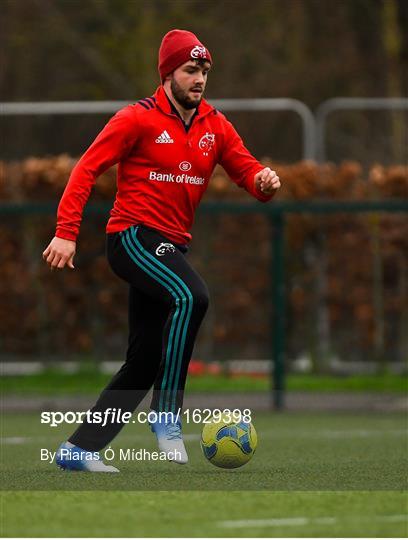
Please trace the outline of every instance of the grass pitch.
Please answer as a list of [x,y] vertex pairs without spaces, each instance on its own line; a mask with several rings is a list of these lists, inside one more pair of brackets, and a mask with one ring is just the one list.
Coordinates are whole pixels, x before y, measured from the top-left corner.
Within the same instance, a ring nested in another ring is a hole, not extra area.
[[[93,364],[89,365],[85,364],[75,373],[66,373],[57,368],[48,369],[38,374],[6,376],[1,378],[0,383],[1,393],[6,396],[11,394],[24,396],[31,395],[51,396],[89,394],[99,395],[102,388],[112,379],[110,374],[101,373]],[[407,378],[401,375],[388,374],[380,375],[368,375],[332,376],[297,374],[287,374],[286,379],[286,387],[288,391],[331,392],[381,392],[407,394],[408,388]],[[224,394],[228,392],[270,392],[270,376],[256,377],[242,375],[236,376],[219,374],[212,375],[189,376],[187,380],[186,393],[201,392],[220,392]]]
[[72,426],[51,427],[41,424],[39,413],[4,415],[2,435],[3,518],[2,536],[231,536],[406,536],[408,532],[406,516],[407,424],[405,414],[362,415],[326,414],[254,414],[253,421],[259,436],[259,445],[253,460],[241,469],[230,471],[215,468],[205,460],[199,447],[200,426],[191,424],[185,427],[190,462],[186,467],[164,462],[121,461],[118,457],[120,448],[156,450],[154,438],[145,424],[127,425],[112,447],[117,457],[111,462],[122,471],[117,475],[95,475],[84,473],[68,473],[57,470],[55,465],[40,461],[40,448],[53,450],[72,432]]

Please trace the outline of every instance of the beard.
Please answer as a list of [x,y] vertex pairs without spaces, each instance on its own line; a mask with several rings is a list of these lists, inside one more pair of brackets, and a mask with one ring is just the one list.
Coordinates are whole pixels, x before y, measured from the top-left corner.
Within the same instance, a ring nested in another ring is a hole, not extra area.
[[202,95],[197,99],[193,99],[189,97],[188,93],[180,87],[173,77],[171,80],[171,89],[173,96],[178,103],[182,107],[186,110],[190,110],[198,107],[198,106],[202,100]]

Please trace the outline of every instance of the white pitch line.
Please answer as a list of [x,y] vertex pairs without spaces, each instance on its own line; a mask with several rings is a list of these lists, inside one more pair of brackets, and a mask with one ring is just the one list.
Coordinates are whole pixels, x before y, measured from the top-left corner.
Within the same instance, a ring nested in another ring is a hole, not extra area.
[[[260,527],[268,527],[303,526],[312,524],[321,525],[333,525],[338,522],[338,518],[334,517],[321,517],[317,518],[297,517],[291,518],[281,518],[259,519],[237,520],[230,520],[218,522],[218,526],[225,528],[237,528]],[[396,522],[408,522],[408,515],[386,515],[382,516],[366,516],[362,518],[359,516],[353,516],[354,518],[359,520],[363,519],[370,520]]]
[[312,519],[304,517],[294,517],[292,518],[281,518],[259,519],[238,520],[234,521],[230,520],[217,523],[219,526],[227,528],[244,528],[249,527],[282,526],[303,526],[311,523],[334,524],[338,519],[331,517],[325,517]]
[[403,429],[385,430],[364,430],[360,429],[352,430],[305,430],[301,431],[297,430],[278,430],[276,431],[267,431],[261,432],[262,438],[273,438],[278,439],[290,437],[303,438],[312,437],[314,438],[318,436],[325,438],[363,438],[375,436],[395,436],[399,437],[401,436],[408,437],[408,430]]
[[26,437],[21,437],[15,436],[17,437],[5,437],[0,439],[0,443],[3,444],[23,444],[29,442],[30,438]]
[[408,523],[408,515],[387,515],[389,516],[383,515],[385,516],[380,516],[375,519],[379,519],[383,521],[397,522],[402,521],[407,521]]
[[311,523],[322,524],[335,524],[338,518],[330,517],[323,517],[314,519],[303,517],[294,517],[292,518],[281,518],[259,519],[238,520],[234,521],[230,520],[217,523],[219,526],[227,528],[244,528],[249,527],[282,526],[303,526]]
[[201,436],[198,434],[185,434],[184,436],[183,434],[183,439],[187,441],[197,441],[201,440]]
[[18,436],[4,437],[0,438],[0,444],[21,444],[38,443],[42,441],[49,443],[52,441],[61,441],[61,437],[54,435],[48,436],[42,436],[24,437]]
[[403,429],[389,430],[371,430],[357,429],[355,430],[329,430],[318,432],[318,435],[329,438],[357,437],[362,437],[362,438],[374,436],[379,436],[383,437],[384,435],[399,436],[408,436],[408,431]]

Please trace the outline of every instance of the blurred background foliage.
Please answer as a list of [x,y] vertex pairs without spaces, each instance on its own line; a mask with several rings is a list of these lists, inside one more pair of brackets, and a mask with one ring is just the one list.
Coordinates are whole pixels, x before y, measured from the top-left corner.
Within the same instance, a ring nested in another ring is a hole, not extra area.
[[[1,56],[3,68],[0,72],[1,101],[97,100],[134,100],[152,94],[158,84],[157,53],[163,34],[175,27],[189,29],[197,34],[212,52],[214,63],[207,90],[207,98],[289,97],[299,99],[314,110],[322,101],[335,96],[404,96],[408,94],[408,1],[401,0],[205,0],[2,0]],[[109,115],[4,118],[3,158],[11,159],[34,155],[56,154],[65,151],[73,155],[80,154],[107,120]],[[300,121],[292,112],[271,113],[232,113],[228,115],[257,156],[270,155],[282,161],[295,161],[301,158]],[[396,115],[371,113],[367,117],[357,113],[342,116],[342,123],[336,127],[347,135],[356,134],[350,140],[359,140],[359,156],[346,142],[328,156],[335,161],[347,158],[361,159],[366,146],[370,147],[364,160],[385,162],[392,153],[387,142],[392,132],[402,128],[394,125]],[[400,162],[404,156],[400,151],[397,158]],[[369,142],[379,139],[378,145]]]
[[408,3],[404,0],[346,0],[338,1],[316,0],[223,0],[33,0],[2,0],[2,33],[3,68],[0,74],[2,100],[62,100],[129,99],[150,94],[159,82],[157,70],[157,51],[163,34],[175,27],[186,28],[196,33],[212,52],[214,59],[214,69],[208,89],[208,97],[275,97],[288,96],[299,99],[312,108],[334,95],[353,96],[393,96],[406,94],[408,79],[407,67],[408,44]]
[[[405,214],[393,213],[346,214],[337,212],[329,215],[298,213],[286,216],[284,261],[285,267],[285,350],[288,369],[312,369],[319,374],[346,368],[364,372],[402,371],[408,359],[408,221]],[[75,160],[66,155],[45,159],[32,158],[4,166],[6,182],[0,183],[0,200],[26,205],[21,213],[0,215],[0,359],[41,359],[48,362],[82,356],[107,361],[121,358],[125,342],[127,285],[114,277],[104,255],[106,215],[116,192],[114,168],[101,175],[91,198],[92,203],[106,204],[98,213],[85,216],[79,239],[74,272],[51,272],[39,257],[55,227],[55,203],[60,197]],[[259,213],[260,206],[254,205],[251,213],[240,215],[225,212],[199,213],[195,222],[189,256],[194,268],[205,278],[211,292],[210,307],[197,340],[194,357],[206,361],[216,361],[262,359],[270,357],[272,325],[276,324],[272,302],[272,287],[277,261],[273,252],[271,223],[267,216]],[[372,167],[367,177],[357,162],[345,162],[340,166],[307,162],[288,165],[266,161],[285,181],[275,201],[334,201],[408,200],[408,166]],[[234,186],[221,167],[217,167],[205,195],[205,201],[250,201],[248,194]],[[49,213],[28,213],[30,204],[49,204]]]

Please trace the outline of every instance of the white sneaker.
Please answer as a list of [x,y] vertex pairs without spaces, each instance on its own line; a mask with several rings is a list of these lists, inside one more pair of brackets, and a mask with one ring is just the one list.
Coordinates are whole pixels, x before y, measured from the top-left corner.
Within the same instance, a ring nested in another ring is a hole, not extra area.
[[159,419],[155,422],[149,422],[152,432],[156,434],[160,452],[165,452],[168,460],[180,464],[186,464],[188,461],[188,457],[182,437],[181,426],[181,421],[176,419],[175,414],[171,419],[172,421],[167,422]]

